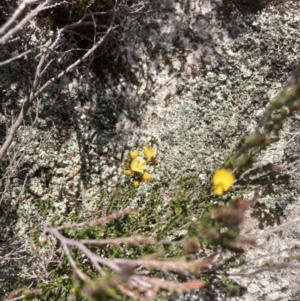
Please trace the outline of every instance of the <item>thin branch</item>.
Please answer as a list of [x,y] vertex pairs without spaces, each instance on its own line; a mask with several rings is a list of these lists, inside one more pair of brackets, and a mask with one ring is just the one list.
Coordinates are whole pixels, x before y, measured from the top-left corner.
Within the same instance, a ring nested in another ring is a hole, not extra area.
[[[245,277],[249,277],[249,278],[262,273],[266,271],[272,271],[286,268],[295,269],[300,269],[300,264],[289,263],[287,262],[282,262],[284,263],[275,264],[274,266],[268,267],[264,267],[256,270],[250,273],[225,273],[226,276],[230,276]],[[219,274],[218,272],[217,274]]]
[[50,233],[60,241],[64,247],[64,250],[68,252],[69,255],[68,258],[73,268],[78,269],[74,261],[71,256],[69,251],[68,246],[74,246],[81,250],[89,259],[95,267],[99,273],[103,273],[102,269],[99,264],[100,263],[107,266],[116,272],[120,272],[120,268],[114,261],[107,259],[95,254],[92,252],[84,245],[79,241],[72,239],[67,238],[60,233],[57,229],[53,228],[52,228],[47,224],[46,223],[43,225],[44,229],[44,233]]
[[260,239],[271,234],[282,231],[283,230],[288,230],[297,228],[300,222],[300,218],[297,218],[291,221],[286,222],[280,225],[267,230],[264,230],[261,234],[255,235],[256,239]]
[[70,251],[67,245],[65,244],[63,244],[63,248],[68,259],[72,267],[80,279],[84,281],[88,280],[88,277],[78,269],[76,263],[73,259],[70,253]]
[[[68,25],[67,25],[63,28],[63,32],[67,30],[69,30],[77,27],[86,26],[93,26],[95,25],[94,21],[87,21],[85,22],[79,22]],[[108,30],[108,27],[104,25],[96,25],[97,28],[101,29]]]
[[[40,4],[20,21],[19,21],[17,25],[10,30],[0,38],[0,45],[2,45],[6,44],[9,39],[22,30],[26,23],[28,22],[38,14],[38,12],[42,11],[45,7],[48,4],[49,0],[46,0],[46,1]],[[0,34],[3,34],[17,19],[26,8],[29,4],[36,2],[36,0],[25,0],[25,1],[21,3],[21,4],[14,14],[3,26],[0,30]]]
[[134,236],[130,237],[124,237],[113,239],[104,239],[100,240],[92,239],[80,240],[81,243],[86,244],[103,245],[107,245],[109,244],[114,246],[122,244],[136,246],[142,244],[155,245],[156,243],[157,242],[153,239],[148,237],[142,236]]
[[6,31],[12,26],[19,16],[23,13],[27,6],[34,3],[38,1],[39,0],[24,0],[15,11],[13,15],[11,17],[0,29],[0,35],[3,35],[5,31]]
[[[14,136],[18,129],[22,123],[26,115],[28,110],[32,105],[35,98],[37,97],[54,82],[62,77],[71,71],[90,56],[105,40],[114,28],[113,26],[115,18],[115,13],[111,20],[110,25],[108,29],[104,35],[96,44],[79,59],[69,66],[63,71],[46,82],[43,86],[38,89],[41,77],[41,70],[44,65],[47,54],[46,48],[52,44],[52,38],[46,43],[44,48],[40,48],[42,53],[40,61],[36,70],[36,74],[34,82],[29,97],[25,102],[22,107],[18,117],[14,124],[12,126],[5,141],[0,149],[0,159],[2,159],[7,150],[11,144]],[[64,27],[60,31],[61,34],[65,29]]]
[[2,62],[0,62],[0,66],[2,66],[10,63],[32,52],[32,50],[27,50],[29,51],[26,51],[18,55],[6,60]]
[[99,225],[103,226],[107,223],[111,221],[115,220],[125,215],[128,215],[133,213],[137,211],[135,208],[132,208],[128,209],[124,209],[112,214],[105,217],[100,218],[96,220],[91,221],[87,221],[80,223],[69,223],[63,224],[63,225],[56,228],[58,231],[61,230],[65,229],[74,228],[89,227]]
[[[61,78],[65,75],[71,71],[81,63],[97,49],[104,41],[109,34],[115,27],[110,26],[106,33],[88,52],[75,62],[69,66],[63,71],[56,76],[53,77],[44,84],[33,96],[34,98],[36,97],[51,85],[52,83]],[[0,150],[0,160],[1,158],[1,148]]]

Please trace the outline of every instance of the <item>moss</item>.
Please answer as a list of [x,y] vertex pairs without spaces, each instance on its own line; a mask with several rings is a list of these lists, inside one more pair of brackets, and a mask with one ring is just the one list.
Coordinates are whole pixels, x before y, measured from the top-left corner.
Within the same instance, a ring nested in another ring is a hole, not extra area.
[[231,279],[227,278],[223,277],[225,278],[222,278],[222,282],[225,284],[227,289],[230,294],[230,296],[237,296],[238,294],[238,290],[234,283]]

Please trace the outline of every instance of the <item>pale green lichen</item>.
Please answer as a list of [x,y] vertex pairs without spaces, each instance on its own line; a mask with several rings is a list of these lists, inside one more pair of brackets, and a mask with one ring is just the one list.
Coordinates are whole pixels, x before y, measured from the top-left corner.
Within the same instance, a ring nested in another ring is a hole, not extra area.
[[[27,188],[41,197],[30,195],[30,201],[20,202],[18,212],[18,220],[14,228],[15,233],[28,234],[39,222],[51,219],[55,214],[65,217],[71,212],[75,212],[79,202],[82,215],[100,209],[107,209],[108,213],[123,206],[138,206],[143,209],[147,204],[151,189],[148,185],[142,185],[137,195],[132,193],[120,199],[112,199],[109,194],[116,191],[116,186],[121,183],[122,159],[127,151],[137,146],[148,145],[155,138],[158,148],[158,156],[171,178],[160,172],[153,174],[154,181],[165,181],[170,185],[175,185],[175,179],[192,172],[197,174],[201,180],[200,187],[206,183],[212,171],[222,163],[240,136],[252,132],[268,100],[278,92],[298,58],[299,48],[299,16],[283,16],[264,13],[257,17],[253,24],[261,29],[257,32],[249,31],[218,46],[223,51],[221,56],[214,54],[208,34],[214,25],[207,24],[203,19],[199,20],[199,30],[193,40],[201,39],[198,50],[188,53],[192,38],[188,35],[181,39],[175,39],[177,30],[184,33],[178,22],[173,24],[169,33],[167,26],[163,25],[161,39],[167,42],[159,41],[157,36],[149,38],[152,45],[146,53],[145,45],[140,46],[145,57],[151,53],[154,59],[147,63],[143,62],[144,70],[136,65],[133,71],[139,70],[139,80],[145,87],[156,80],[162,86],[167,82],[168,74],[181,68],[183,77],[180,96],[174,99],[174,92],[168,101],[170,108],[154,107],[152,116],[142,115],[138,109],[142,97],[152,105],[157,103],[149,101],[153,89],[136,94],[134,89],[129,88],[132,83],[124,82],[114,91],[104,86],[92,75],[83,76],[75,72],[76,81],[63,83],[61,99],[54,99],[52,90],[45,93],[41,106],[40,119],[29,140],[24,139],[25,127],[19,131],[18,141],[25,141],[32,146],[28,151],[24,167],[29,176]],[[298,152],[297,139],[289,145],[293,150],[283,150],[284,142],[290,138],[289,131],[293,130],[293,124],[299,126],[295,118],[292,124],[285,127],[283,134],[284,140],[262,154],[261,160],[280,162],[287,154],[293,156]],[[289,191],[277,190],[275,196],[268,194],[265,202],[272,207],[276,203],[283,207],[288,204],[287,211],[292,210],[292,203],[299,202],[299,173],[297,173]],[[13,107],[15,98],[20,100],[14,109],[18,108],[25,98],[23,90],[12,83],[17,89],[4,88],[8,108]],[[66,177],[78,163],[83,165],[82,172],[68,183]],[[54,203],[40,217],[37,203],[38,198],[42,202],[50,201]],[[194,80],[187,81],[184,69],[187,64],[188,76],[192,76],[191,67],[185,62],[195,62],[198,72],[193,74]],[[144,122],[147,117],[157,123],[157,129],[144,124],[139,128],[136,115]],[[156,213],[162,215],[171,197],[167,196],[157,207]],[[167,68],[158,73],[157,67],[162,57],[167,58]],[[269,59],[273,52],[279,57],[278,66],[273,67]],[[13,196],[17,196],[24,178],[20,177],[15,183],[19,187],[14,188]],[[78,102],[79,95],[85,99],[84,107]],[[187,18],[184,12],[177,13],[176,17]],[[45,139],[48,129],[52,130],[50,139]],[[171,91],[166,91],[160,95],[163,100]],[[157,48],[158,54],[152,49],[157,45],[165,49]],[[124,104],[125,112],[122,116],[120,110]],[[46,183],[45,176],[50,176],[50,183]],[[124,57],[132,61],[130,53]],[[173,60],[169,52],[178,57]],[[20,80],[23,88],[27,83]],[[279,52],[276,45],[282,45]],[[125,99],[123,105],[117,106]],[[179,230],[176,234],[185,233]],[[224,29],[217,28],[220,33]],[[39,153],[34,152],[39,147]],[[42,139],[43,143],[36,143]]]

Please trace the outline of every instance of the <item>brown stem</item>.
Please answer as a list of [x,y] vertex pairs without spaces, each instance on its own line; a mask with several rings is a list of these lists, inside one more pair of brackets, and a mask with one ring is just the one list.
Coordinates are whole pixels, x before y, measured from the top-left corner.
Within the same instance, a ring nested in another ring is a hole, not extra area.
[[[110,33],[112,31],[115,17],[115,14],[114,14],[110,23],[110,25],[104,36],[88,51],[79,59],[57,75],[48,80],[42,87],[38,88],[40,81],[40,75],[45,62],[45,59],[48,52],[43,48],[41,49],[42,55],[39,63],[36,70],[36,74],[34,82],[29,97],[22,106],[21,110],[17,119],[11,127],[7,137],[0,149],[0,159],[2,159],[7,150],[11,144],[14,136],[20,126],[23,122],[26,115],[29,109],[32,105],[36,97],[37,97],[55,81],[61,78],[66,74],[73,70],[76,67],[95,51],[104,41]],[[45,47],[49,47],[51,45],[52,39],[46,43]],[[61,34],[65,29],[65,27],[61,29]]]

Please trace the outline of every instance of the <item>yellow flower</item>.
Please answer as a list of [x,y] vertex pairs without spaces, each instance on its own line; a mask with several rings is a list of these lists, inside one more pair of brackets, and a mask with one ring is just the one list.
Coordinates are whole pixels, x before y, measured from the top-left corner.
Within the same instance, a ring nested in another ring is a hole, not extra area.
[[146,167],[146,161],[142,160],[143,161],[138,161],[134,159],[135,160],[132,160],[131,164],[130,169],[136,172],[143,172],[143,171]]
[[151,180],[151,176],[148,172],[144,172],[143,177],[142,175],[142,179],[146,181]]
[[234,176],[231,171],[224,169],[220,169],[216,171],[213,176],[213,194],[218,196],[223,195],[226,191],[230,190],[229,189],[233,184],[234,180]]
[[130,156],[133,160],[137,158],[138,156],[138,150],[133,150],[130,154]]
[[133,181],[133,184],[135,187],[139,187],[140,182],[136,180],[137,181]]
[[149,148],[145,146],[143,148],[145,158],[150,159],[153,157],[154,157],[154,151],[152,147],[149,147]]
[[124,175],[130,176],[132,174],[131,170],[125,170],[123,171]]

